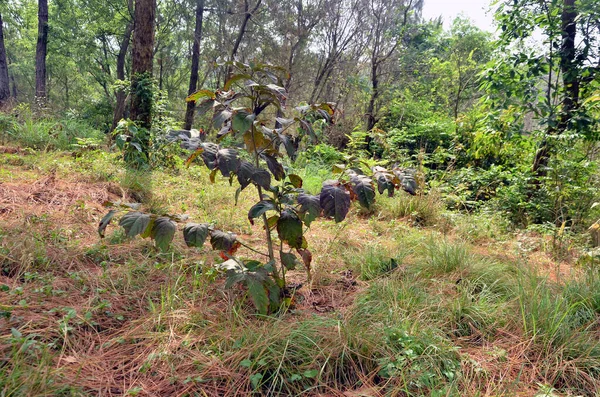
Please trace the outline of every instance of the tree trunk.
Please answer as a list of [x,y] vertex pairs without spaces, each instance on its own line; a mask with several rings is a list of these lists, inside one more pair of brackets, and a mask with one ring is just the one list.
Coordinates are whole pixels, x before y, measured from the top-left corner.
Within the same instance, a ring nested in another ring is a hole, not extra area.
[[36,98],[39,102],[40,105],[45,106],[46,96],[47,96],[46,87],[46,62],[48,33],[48,0],[38,0],[38,33],[36,51]]
[[154,48],[154,33],[156,6],[156,0],[135,0],[132,65],[131,102],[130,118],[135,121],[139,122],[140,126],[147,129],[151,129],[152,104],[153,106],[152,91],[149,81],[152,77],[153,50]]
[[[577,18],[576,0],[563,0],[563,7],[561,17],[562,39],[560,51],[560,65],[563,82],[563,87],[564,91],[562,101],[562,107],[557,125],[548,127],[546,134],[547,136],[560,134],[568,129],[573,113],[579,105],[580,76],[576,63],[576,49],[575,45],[576,35],[576,16]],[[532,171],[535,177],[534,184],[539,187],[541,179],[547,175],[546,169],[553,151],[548,140],[544,138],[535,156]]]
[[[125,80],[125,63],[130,41],[134,26],[133,20],[127,26],[122,39],[117,60],[116,67],[117,79],[122,81]],[[119,89],[115,92],[116,102],[111,130],[115,129],[119,121],[124,117],[126,97],[126,93],[123,89]]]
[[10,98],[10,83],[8,71],[8,66],[5,46],[4,42],[2,17],[0,14],[0,107],[6,103]]
[[[199,68],[200,46],[202,35],[203,22],[204,4],[204,0],[197,0],[195,23],[194,40],[192,50],[192,60],[189,85],[188,94],[194,93],[198,88],[198,74]],[[185,115],[185,120],[184,129],[189,130],[192,128],[194,117],[195,102],[188,102]]]

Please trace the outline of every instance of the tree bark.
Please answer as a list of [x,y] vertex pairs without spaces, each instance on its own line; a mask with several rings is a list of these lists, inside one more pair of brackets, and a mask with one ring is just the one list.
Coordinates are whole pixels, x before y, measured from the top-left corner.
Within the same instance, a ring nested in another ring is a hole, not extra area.
[[139,122],[140,126],[147,129],[151,128],[152,118],[152,93],[147,80],[152,78],[152,70],[154,43],[154,35],[156,4],[156,0],[135,0],[133,43],[131,101],[130,119]]
[[45,105],[46,98],[47,94],[46,89],[46,60],[47,52],[48,30],[48,0],[38,0],[38,33],[36,51],[36,97],[41,105]]
[[1,13],[0,15],[0,107],[6,103],[10,98],[10,83],[8,71],[8,65],[3,33],[3,23]]
[[[200,46],[202,38],[204,4],[204,0],[197,0],[195,23],[194,40],[192,50],[192,59],[190,76],[188,94],[194,93],[198,88],[198,74],[199,68]],[[195,102],[188,102],[185,115],[185,120],[184,129],[189,130],[193,127]]]

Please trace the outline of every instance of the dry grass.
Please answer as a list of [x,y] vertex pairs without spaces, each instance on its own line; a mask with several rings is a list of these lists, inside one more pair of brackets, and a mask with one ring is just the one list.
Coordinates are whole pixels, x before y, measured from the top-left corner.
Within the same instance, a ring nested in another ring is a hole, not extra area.
[[[568,348],[586,342],[589,349],[598,349],[590,340],[565,341],[543,340],[526,332],[519,314],[516,268],[560,269],[560,281],[581,276],[567,261],[558,265],[538,249],[526,250],[518,240],[508,238],[499,243],[490,237],[475,246],[463,241],[462,234],[449,231],[433,198],[399,198],[401,205],[384,199],[376,215],[367,217],[354,208],[347,223],[336,225],[329,221],[315,221],[307,237],[314,255],[314,281],[297,292],[294,309],[273,318],[257,318],[242,289],[224,290],[223,280],[210,270],[216,258],[209,250],[187,250],[178,236],[170,252],[159,254],[147,240],[126,240],[116,226],[110,225],[106,240],[99,240],[95,228],[105,211],[101,204],[107,200],[142,201],[146,209],[175,213],[187,212],[195,220],[215,222],[219,227],[236,232],[246,243],[260,245],[264,239],[260,226],[250,226],[244,214],[254,198],[251,192],[242,193],[238,207],[233,207],[233,188],[223,181],[210,186],[205,171],[181,170],[178,175],[159,172],[144,175],[124,171],[113,155],[89,153],[81,158],[5,150],[0,156],[0,266],[0,280],[0,389],[4,395],[194,396],[273,395],[351,396],[408,395],[534,395],[537,382],[583,393],[599,388],[590,360]],[[403,356],[411,362],[394,377],[381,372],[390,365],[399,366]],[[290,282],[306,282],[303,271],[290,272]],[[404,356],[409,348],[414,350],[426,346],[421,357]],[[396,258],[398,267],[388,268],[389,258]],[[245,257],[257,257],[253,252],[240,250]],[[402,343],[393,339],[407,332]],[[448,375],[448,367],[460,375]],[[581,335],[597,331],[583,329]],[[434,376],[428,385],[423,379]]]

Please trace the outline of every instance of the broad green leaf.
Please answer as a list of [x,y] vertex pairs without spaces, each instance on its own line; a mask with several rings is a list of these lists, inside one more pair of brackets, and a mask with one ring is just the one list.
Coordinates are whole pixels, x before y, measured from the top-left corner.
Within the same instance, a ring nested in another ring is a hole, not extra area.
[[268,314],[269,306],[269,298],[265,287],[262,282],[256,280],[252,279],[248,279],[247,284],[249,293],[252,300],[259,313],[264,315]]
[[259,186],[260,186],[265,189],[270,189],[271,183],[271,176],[269,172],[263,169],[257,169],[254,173],[251,178],[253,182]]
[[243,81],[251,80],[251,76],[247,74],[237,74],[233,76],[224,84],[223,88],[225,91],[229,91],[234,83],[238,82]]
[[338,223],[344,220],[350,208],[350,193],[342,186],[337,183],[338,182],[330,183],[325,182],[323,186],[320,195],[320,205],[323,210],[324,217],[330,217],[334,218],[335,222]]
[[302,235],[303,231],[302,222],[294,211],[288,208],[282,211],[279,219],[277,223],[277,230],[280,240],[286,242],[291,248],[301,248],[302,244]]
[[241,163],[237,151],[232,149],[220,149],[217,153],[217,165],[219,169],[224,177],[229,177],[231,173],[235,173],[238,169]]
[[184,228],[183,233],[184,239],[188,247],[202,247],[204,244],[209,234],[209,225],[207,224],[187,223]]
[[105,237],[104,231],[113,218],[117,211],[115,210],[110,210],[101,220],[98,227],[98,232],[100,237],[103,238]]
[[241,190],[245,189],[252,181],[252,175],[256,172],[256,168],[250,163],[246,161],[242,160],[239,167],[237,171],[237,178],[241,188]]
[[321,212],[320,198],[321,197],[302,193],[298,195],[297,200],[298,204],[300,204],[300,214],[304,223],[308,226],[319,216]]
[[280,254],[281,262],[285,267],[288,270],[294,270],[299,262],[295,255],[291,253],[281,252]]
[[279,215],[273,215],[267,219],[267,225],[270,231],[271,230],[276,226],[278,219],[279,221]]
[[247,151],[251,153],[264,150],[271,146],[272,142],[264,133],[255,129],[248,129],[243,135],[244,142],[246,146]]
[[198,99],[205,98],[215,99],[215,94],[212,90],[202,89],[191,94],[187,97],[186,98],[186,102],[196,102]]
[[265,213],[270,210],[277,210],[274,202],[270,200],[262,200],[251,207],[248,214],[248,218],[251,224],[254,224],[254,218],[258,218]]
[[250,129],[254,120],[255,116],[249,109],[239,109],[234,112],[232,119],[232,129],[238,133],[244,133]]
[[167,217],[158,217],[154,222],[152,229],[151,237],[155,240],[156,247],[163,251],[167,251],[177,229],[176,225],[174,221]]
[[288,177],[290,181],[295,188],[301,188],[303,184],[303,181],[301,177],[295,174],[289,174]]
[[124,215],[119,222],[119,225],[125,229],[127,236],[131,238],[143,233],[146,229],[150,221],[150,216],[146,214],[140,212],[134,211],[136,212],[130,212]]
[[358,198],[360,204],[365,208],[370,209],[372,205],[375,201],[375,191],[371,180],[369,177],[362,175],[358,175],[351,179],[353,185],[353,189],[355,193]]

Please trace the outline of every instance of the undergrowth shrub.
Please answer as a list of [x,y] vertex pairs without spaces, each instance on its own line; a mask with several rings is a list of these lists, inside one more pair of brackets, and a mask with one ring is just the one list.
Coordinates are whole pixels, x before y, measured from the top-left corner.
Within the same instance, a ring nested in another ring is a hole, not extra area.
[[53,117],[38,118],[27,108],[20,106],[16,116],[12,122],[7,121],[11,116],[6,115],[2,118],[8,123],[9,127],[3,135],[9,140],[20,146],[40,150],[72,150],[75,145],[79,144],[81,139],[89,140],[100,142],[104,141],[104,134],[87,123],[79,119],[70,117],[52,118]]

